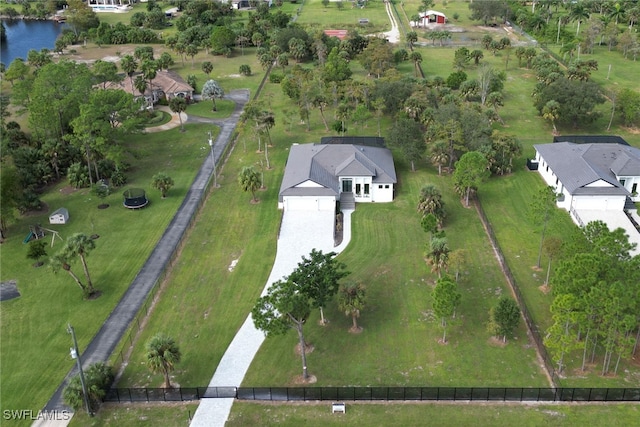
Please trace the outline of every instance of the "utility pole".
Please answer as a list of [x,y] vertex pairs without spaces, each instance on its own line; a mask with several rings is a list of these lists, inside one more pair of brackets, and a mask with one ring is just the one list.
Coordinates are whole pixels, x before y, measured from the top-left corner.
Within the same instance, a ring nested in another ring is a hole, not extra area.
[[94,416],[90,409],[85,379],[82,364],[74,329],[69,323],[68,325],[67,332],[71,334],[73,343],[73,346],[70,350],[70,354],[73,359],[76,359],[77,366],[79,370],[80,379],[82,388],[83,396],[85,407],[87,413],[90,417]]
[[210,147],[212,161],[213,165],[213,169],[214,187],[218,189],[217,178],[216,165],[213,147],[213,141],[211,131],[208,132],[209,140],[208,138],[208,143]]

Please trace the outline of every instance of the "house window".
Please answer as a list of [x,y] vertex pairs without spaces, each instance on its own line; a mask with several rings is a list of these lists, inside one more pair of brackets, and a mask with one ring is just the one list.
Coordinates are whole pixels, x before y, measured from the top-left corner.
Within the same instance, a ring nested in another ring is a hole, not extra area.
[[364,192],[365,196],[368,196],[370,193],[370,184],[364,184]]
[[385,184],[385,189],[389,189],[390,188],[388,184],[386,186]]
[[637,188],[638,184],[636,183],[635,182],[632,186],[632,194],[636,194],[637,192]]
[[557,179],[556,177],[556,187],[558,185],[559,181],[558,177]]
[[546,169],[547,173],[549,171],[549,167],[547,164]]
[[620,179],[620,181],[619,181],[622,187],[625,187],[626,180],[624,179]]
[[348,193],[352,192],[352,180],[350,179],[344,179],[342,182],[342,192]]
[[378,185],[378,188],[381,189],[383,188],[383,185]]
[[355,187],[355,191],[356,195],[360,196],[361,194],[362,189],[362,185],[358,183],[357,183]]

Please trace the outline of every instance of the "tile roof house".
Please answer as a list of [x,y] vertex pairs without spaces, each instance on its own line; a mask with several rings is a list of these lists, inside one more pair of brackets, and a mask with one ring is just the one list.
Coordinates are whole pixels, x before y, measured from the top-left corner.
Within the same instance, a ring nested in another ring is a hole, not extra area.
[[336,201],[340,201],[343,209],[349,208],[355,202],[392,202],[394,197],[394,186],[397,181],[392,153],[387,148],[346,144],[311,144],[295,144],[291,146],[279,194],[278,208],[286,210],[335,210]]
[[[176,97],[186,98],[189,103],[192,99],[194,90],[181,76],[174,72],[169,70],[158,70],[155,77],[152,79],[151,84],[146,90],[144,94],[145,104],[152,105],[156,103],[161,99],[169,99]],[[127,76],[121,82],[107,82],[104,89],[120,89],[133,95],[136,99],[141,97],[140,92],[132,86],[132,82],[138,74],[134,74],[131,78]]]
[[559,195],[556,205],[569,211],[574,222],[581,226],[595,220],[602,220],[611,229],[621,227],[628,233],[631,242],[640,243],[640,234],[633,222],[640,223],[634,202],[640,202],[638,191],[640,184],[640,149],[619,143],[588,143],[580,144],[569,142],[535,145],[537,169],[546,183],[554,188]]

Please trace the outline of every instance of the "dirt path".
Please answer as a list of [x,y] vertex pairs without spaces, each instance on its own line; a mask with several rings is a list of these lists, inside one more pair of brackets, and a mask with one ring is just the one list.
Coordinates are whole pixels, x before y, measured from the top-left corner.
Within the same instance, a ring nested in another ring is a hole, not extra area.
[[389,42],[396,44],[400,41],[400,33],[397,22],[389,1],[385,1],[385,7],[391,23],[391,30],[383,33]]

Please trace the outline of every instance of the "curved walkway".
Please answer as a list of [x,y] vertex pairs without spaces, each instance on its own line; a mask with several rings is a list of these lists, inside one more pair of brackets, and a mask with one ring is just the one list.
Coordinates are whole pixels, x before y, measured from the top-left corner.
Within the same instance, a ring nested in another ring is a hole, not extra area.
[[[343,241],[338,247],[334,247],[334,211],[284,211],[282,220],[275,261],[266,285],[262,293],[263,296],[273,283],[288,275],[296,268],[302,257],[308,255],[314,248],[327,253],[333,251],[339,254],[348,244],[351,237],[351,211],[344,211]],[[249,315],[225,352],[208,386],[213,387],[240,387],[248,368],[265,338],[264,333],[255,328],[251,315]],[[195,427],[223,427],[228,418],[234,399],[230,398],[206,398],[201,400],[190,426]]]
[[[213,173],[213,164],[207,156],[182,203],[160,240],[139,272],[121,299],[87,347],[82,355],[83,364],[85,368],[94,363],[101,361],[107,361],[136,315],[182,241],[182,238],[198,208],[207,188],[207,184]],[[231,137],[243,109],[249,98],[249,90],[232,91],[226,98],[236,102],[236,108],[229,118],[209,121],[218,125],[222,128],[213,146],[216,159],[220,159],[226,147],[231,141]],[[78,372],[74,367],[67,375],[45,407],[44,411],[61,410],[68,410],[62,399],[62,392],[68,380]]]

